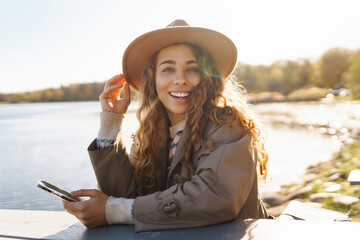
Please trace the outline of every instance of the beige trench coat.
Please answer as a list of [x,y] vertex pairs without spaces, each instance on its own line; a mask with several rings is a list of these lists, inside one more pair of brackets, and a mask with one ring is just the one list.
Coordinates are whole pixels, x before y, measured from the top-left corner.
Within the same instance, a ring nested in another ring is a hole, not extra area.
[[187,176],[187,168],[180,163],[184,156],[183,146],[185,135],[189,134],[186,128],[180,140],[167,177],[166,176],[167,170],[168,152],[167,147],[159,149],[162,165],[157,173],[158,192],[144,196],[137,196],[134,191],[133,167],[129,159],[134,160],[131,156],[136,156],[136,147],[134,143],[129,157],[122,145],[116,152],[115,146],[111,146],[103,149],[97,150],[95,141],[91,143],[88,150],[100,190],[106,194],[116,197],[135,198],[134,205],[135,228],[136,232],[145,231],[204,226],[228,221],[238,218],[244,219],[249,218],[267,218],[268,215],[259,197],[258,190],[256,167],[257,162],[256,155],[249,148],[251,136],[244,132],[243,128],[238,125],[234,126],[209,124],[205,131],[205,140],[213,139],[216,143],[212,149],[202,148],[194,154],[192,160],[195,167],[195,175],[188,181],[183,184],[174,184],[175,179]]

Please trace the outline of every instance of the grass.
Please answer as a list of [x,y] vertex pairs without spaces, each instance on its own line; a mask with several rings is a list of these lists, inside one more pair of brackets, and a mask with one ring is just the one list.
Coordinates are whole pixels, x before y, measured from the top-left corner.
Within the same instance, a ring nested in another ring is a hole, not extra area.
[[[360,169],[360,140],[359,140],[353,144],[346,146],[335,156],[333,161],[326,167],[320,172],[320,176],[324,177],[328,175],[334,168],[343,174],[343,177],[334,182],[340,184],[341,188],[336,192],[346,196],[350,196],[358,198],[360,197],[360,186],[353,186],[347,181],[350,171],[356,169]],[[342,205],[335,203],[332,198],[328,198],[330,199],[325,199],[321,202],[323,207],[326,208],[346,213],[348,213],[353,221],[360,221],[360,202],[347,206]],[[318,187],[317,191],[325,190],[321,188],[323,187]]]
[[[358,141],[350,145],[343,147],[339,153],[335,154],[331,161],[319,163],[318,165],[309,167],[308,171],[309,170],[320,169],[317,173],[318,177],[316,182],[310,183],[312,187],[311,191],[306,194],[302,197],[303,200],[308,201],[311,194],[323,192],[327,192],[326,189],[328,187],[325,183],[329,182],[328,178],[331,173],[336,172],[341,174],[340,178],[332,182],[332,184],[340,184],[340,189],[331,193],[338,193],[344,196],[349,196],[353,197],[360,198],[360,186],[354,185],[350,185],[347,179],[351,170],[356,169],[360,169],[360,138]],[[347,205],[339,204],[334,202],[333,198],[326,198],[321,201],[322,207],[333,210],[341,212],[348,214],[352,221],[356,222],[360,222],[360,202],[351,205]],[[284,192],[289,191],[290,187],[295,187],[290,185],[289,188]]]

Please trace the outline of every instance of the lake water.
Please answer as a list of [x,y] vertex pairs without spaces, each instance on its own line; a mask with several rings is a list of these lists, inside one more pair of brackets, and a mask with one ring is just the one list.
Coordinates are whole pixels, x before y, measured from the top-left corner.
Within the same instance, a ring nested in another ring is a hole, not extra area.
[[[99,118],[100,106],[98,102],[71,102],[67,103],[43,103],[21,104],[6,104],[0,105],[0,209],[25,209],[48,210],[63,210],[61,201],[36,187],[37,180],[43,179],[69,191],[82,188],[96,188],[96,181],[87,152],[87,148],[91,141],[96,137],[99,126]],[[269,168],[272,181],[264,187],[270,189],[295,180],[304,172],[307,166],[322,161],[328,160],[334,152],[338,150],[339,145],[329,137],[322,135],[318,132],[285,127],[275,128],[268,124],[266,128],[269,134],[267,146],[270,156]],[[131,135],[137,127],[135,113],[135,106],[131,106],[123,124],[123,139],[128,149],[131,144]]]

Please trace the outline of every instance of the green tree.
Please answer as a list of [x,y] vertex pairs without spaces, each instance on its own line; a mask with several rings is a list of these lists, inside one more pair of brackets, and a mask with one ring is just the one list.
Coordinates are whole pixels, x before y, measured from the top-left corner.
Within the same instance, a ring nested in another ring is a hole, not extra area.
[[64,99],[64,95],[65,95],[63,90],[61,89],[53,89],[53,93],[54,101],[63,101]]
[[320,62],[321,77],[324,87],[332,88],[337,84],[342,84],[341,79],[342,81],[342,76],[346,71],[349,67],[351,63],[352,52],[347,49],[343,48],[336,47],[329,50],[322,55]]
[[269,67],[261,65],[257,66],[255,66],[244,64],[238,63],[233,73],[233,78],[234,78],[242,85],[243,85],[248,92],[256,92],[265,91],[267,88],[267,83],[269,76]]
[[355,99],[360,99],[360,49],[355,56],[355,57],[351,65],[344,75],[344,79],[345,87],[346,87],[352,90],[352,94]]
[[272,92],[280,92],[281,90],[284,78],[283,66],[283,62],[278,61],[271,65],[269,71],[269,77],[267,81],[267,89],[265,90]]
[[310,61],[309,59],[304,59],[302,60],[301,61],[301,65],[298,73],[299,77],[299,86],[297,87],[303,87],[308,85],[314,82],[315,74],[315,70],[313,65]]
[[283,80],[281,92],[286,95],[288,94],[299,87],[300,83],[299,72],[299,68],[300,68],[298,63],[294,61],[286,61],[286,63],[283,68]]

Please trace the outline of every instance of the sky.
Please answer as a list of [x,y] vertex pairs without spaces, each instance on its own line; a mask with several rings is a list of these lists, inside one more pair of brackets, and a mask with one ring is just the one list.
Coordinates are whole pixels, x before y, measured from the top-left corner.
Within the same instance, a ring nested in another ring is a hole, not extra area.
[[360,0],[183,0],[179,1],[165,0],[0,0],[0,93],[9,93],[30,91],[48,88],[56,88],[74,83],[102,82],[122,72],[122,54],[131,41],[145,32],[164,27],[177,18],[184,19],[192,26],[209,28],[223,33],[233,40],[238,50],[238,62],[255,65],[263,64],[268,65],[278,60],[297,60],[301,58],[316,60],[329,49],[335,47],[342,47],[354,50],[360,48],[360,12]]

